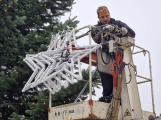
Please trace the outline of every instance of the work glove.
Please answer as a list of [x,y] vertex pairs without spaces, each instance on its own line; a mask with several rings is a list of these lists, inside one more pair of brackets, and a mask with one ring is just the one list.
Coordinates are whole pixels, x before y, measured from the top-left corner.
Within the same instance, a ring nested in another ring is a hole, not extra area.
[[126,28],[122,27],[121,29],[121,33],[124,37],[127,33],[128,31]]
[[114,30],[114,26],[110,25],[106,25],[105,28],[107,29],[108,27],[108,32],[112,32]]

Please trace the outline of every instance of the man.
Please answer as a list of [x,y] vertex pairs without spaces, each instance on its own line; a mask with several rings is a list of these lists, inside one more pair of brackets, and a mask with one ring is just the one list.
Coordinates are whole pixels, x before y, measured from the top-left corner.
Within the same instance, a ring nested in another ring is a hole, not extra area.
[[[135,32],[129,27],[124,23],[118,20],[116,20],[110,17],[110,14],[108,8],[105,6],[100,6],[99,8],[98,6],[97,13],[99,21],[97,25],[95,25],[96,27],[100,26],[105,25],[105,28],[108,28],[108,31],[111,32],[115,29],[114,28],[111,24],[117,25],[121,30],[122,37],[123,36],[129,36],[134,38],[135,36]],[[113,78],[111,74],[109,74],[101,72],[98,70],[101,77],[101,80],[103,88],[103,97],[100,98],[99,101],[105,102],[109,103],[110,102],[112,98],[113,84]],[[95,33],[93,29],[92,30],[92,37],[95,42],[99,44],[101,41],[101,33],[99,31],[95,31]],[[111,68],[106,68],[109,69]],[[106,25],[107,24],[109,25]]]

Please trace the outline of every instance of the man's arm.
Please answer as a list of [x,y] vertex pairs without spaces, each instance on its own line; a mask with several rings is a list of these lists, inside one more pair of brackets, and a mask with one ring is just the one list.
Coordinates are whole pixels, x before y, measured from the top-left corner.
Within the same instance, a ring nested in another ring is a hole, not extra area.
[[92,27],[91,34],[91,35],[93,39],[95,42],[95,43],[100,44],[101,40],[101,34],[98,30],[94,30]]
[[[135,37],[135,33],[129,26],[124,23],[120,21],[116,21],[115,24],[116,26],[117,24],[119,28],[122,28],[123,27],[127,29],[127,34],[124,36],[129,36],[134,38]],[[91,33],[92,37],[95,42],[95,43],[100,44],[101,40],[101,33],[99,31],[92,28]]]
[[123,27],[127,29],[128,31],[129,32],[125,35],[128,36],[133,37],[134,39],[135,35],[135,32],[126,24],[120,21],[119,22],[119,26],[118,27],[122,28]]

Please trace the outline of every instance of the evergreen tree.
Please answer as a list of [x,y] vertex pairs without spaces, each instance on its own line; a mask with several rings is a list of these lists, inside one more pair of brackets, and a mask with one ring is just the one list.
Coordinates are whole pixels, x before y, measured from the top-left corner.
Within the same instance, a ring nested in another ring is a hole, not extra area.
[[[26,115],[24,116],[21,115],[21,116],[15,113],[12,114],[12,118],[9,119],[11,120],[15,120],[20,117],[21,118],[32,120],[37,120],[35,119],[42,120],[47,120],[48,118],[49,97],[49,92],[48,90],[44,90],[44,88],[43,88],[37,93],[38,94],[34,96],[30,102],[29,100],[27,105],[26,105],[23,103],[22,103],[24,106],[27,106],[25,111]],[[70,84],[68,88],[66,88],[62,87],[61,91],[58,92],[53,95],[52,96],[52,107],[61,105],[66,104],[73,103],[84,86],[85,86],[86,82],[80,81],[77,82],[73,84]],[[59,30],[65,30],[68,28],[67,26],[75,28],[78,23],[79,22],[75,20],[75,18],[65,21],[63,24],[61,21],[53,31],[52,33],[54,34],[58,33]],[[83,69],[82,72],[83,78],[84,80],[88,80],[89,78],[89,69],[87,68],[88,69]],[[82,93],[81,99],[84,100],[87,98],[87,94],[89,93],[89,88],[87,87],[83,94]],[[94,82],[100,82],[98,81],[100,78],[98,72],[97,72],[93,79]]]
[[[64,14],[65,12],[70,11],[73,0],[67,0],[69,1],[63,0],[0,0],[0,27],[1,25],[0,32],[1,32],[0,37],[0,95],[0,113],[2,113],[2,120],[7,120],[10,116],[10,115],[14,116],[18,118],[22,115],[26,116],[29,115],[24,112],[28,108],[28,104],[22,104],[24,103],[32,101],[33,97],[38,94],[37,89],[32,89],[24,93],[21,92],[26,82],[32,73],[31,69],[22,61],[27,53],[34,54],[46,50],[48,44],[49,44],[51,37],[51,32],[56,24],[57,25],[60,16]],[[45,24],[50,24],[46,27]]]
[[[28,80],[33,71],[23,62],[26,54],[35,54],[39,52],[47,50],[47,45],[49,44],[51,39],[51,35],[56,34],[60,30],[67,29],[67,26],[74,27],[74,29],[79,21],[74,20],[75,18],[67,20],[65,23],[58,23],[60,16],[66,12],[70,11],[73,0],[5,0],[0,2],[0,27],[1,25],[0,32],[1,32],[0,37],[0,98],[0,112],[2,115],[2,120],[18,120],[21,118],[27,118],[33,120],[42,118],[47,119],[47,113],[49,97],[49,91],[42,91],[40,92],[35,88],[22,93],[22,89]],[[71,85],[67,88],[62,88],[62,90],[52,96],[53,100],[53,105],[51,106],[56,106],[64,104],[72,103],[75,99],[85,84],[85,82],[80,81]],[[86,99],[88,91],[88,87],[82,96],[82,100]],[[83,76],[88,76],[88,70],[83,70],[82,72]],[[93,79],[97,80],[99,79],[98,75]],[[88,80],[88,77],[83,78]]]

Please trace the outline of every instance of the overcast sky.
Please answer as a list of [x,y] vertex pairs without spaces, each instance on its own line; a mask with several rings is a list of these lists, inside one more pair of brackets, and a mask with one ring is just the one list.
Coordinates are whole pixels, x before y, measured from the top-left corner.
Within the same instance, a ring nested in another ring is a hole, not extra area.
[[[90,24],[93,25],[97,24],[98,20],[97,16],[96,11],[99,6],[107,6],[110,12],[112,18],[115,18],[116,20],[120,20],[125,23],[135,31],[136,35],[135,40],[136,40],[135,44],[146,49],[150,51],[151,55],[152,69],[152,73],[154,92],[155,109],[158,116],[161,112],[161,80],[160,76],[161,72],[160,70],[161,66],[161,32],[160,30],[161,26],[161,0],[75,0],[76,4],[73,7],[71,14],[71,18],[77,15],[76,19],[80,21],[77,28],[79,28]],[[151,88],[150,83],[144,83],[138,85],[141,102],[142,109],[148,111],[152,111],[151,94]],[[134,61],[134,63],[137,67],[137,71],[138,75],[141,75],[150,78],[149,69],[148,53],[144,56],[141,52],[140,54],[136,55],[133,57]],[[64,17],[61,17],[61,21],[64,21],[68,19],[70,13],[66,13]],[[101,95],[102,90],[99,90],[96,92],[97,96],[93,99],[97,100]],[[88,39],[84,42],[81,41],[78,43],[83,44],[88,44]],[[137,81],[141,81],[144,79],[141,79],[137,78]],[[138,52],[138,49],[133,50]],[[82,31],[83,33],[88,31]]]

